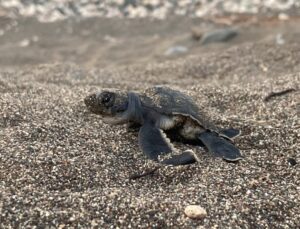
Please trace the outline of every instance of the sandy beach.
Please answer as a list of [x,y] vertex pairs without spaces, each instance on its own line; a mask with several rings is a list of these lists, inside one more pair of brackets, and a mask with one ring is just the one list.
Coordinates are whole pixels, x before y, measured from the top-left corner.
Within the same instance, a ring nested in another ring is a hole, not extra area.
[[[3,32],[0,39],[0,228],[297,228],[300,224],[300,183],[299,162],[300,140],[299,103],[300,67],[299,18],[295,16],[287,20],[260,17],[257,22],[250,16],[229,26],[238,28],[238,36],[227,42],[203,45],[192,39],[191,28],[196,27],[208,31],[225,26],[198,18],[185,18],[174,16],[163,21],[152,19],[138,19],[92,18],[81,20],[70,19],[48,23],[40,22],[33,18],[8,19],[0,24]],[[127,132],[125,126],[111,126],[103,123],[99,117],[88,112],[83,101],[85,96],[102,88],[122,88],[139,91],[154,85],[166,85],[189,94],[216,125],[223,127],[233,127],[241,130],[242,134],[234,140],[245,158],[237,163],[230,163],[211,157],[203,147],[174,143],[179,150],[192,149],[201,156],[201,162],[192,165],[173,167],[165,166],[153,175],[130,181],[129,176],[154,165],[143,155],[138,146],[137,133]],[[184,209],[193,203],[202,207],[207,211],[207,216],[200,220],[191,219],[184,214]],[[176,46],[186,47],[186,51],[166,54],[166,50]]]

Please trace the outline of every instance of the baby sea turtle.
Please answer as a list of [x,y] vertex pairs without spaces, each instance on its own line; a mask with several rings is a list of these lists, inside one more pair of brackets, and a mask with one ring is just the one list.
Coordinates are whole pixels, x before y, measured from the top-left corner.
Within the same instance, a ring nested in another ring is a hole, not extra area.
[[239,135],[240,131],[233,129],[218,130],[200,110],[190,97],[180,92],[164,86],[157,86],[146,89],[143,93],[128,92],[116,89],[104,89],[97,93],[87,96],[84,101],[87,107],[91,112],[102,116],[103,122],[115,125],[127,123],[130,129],[136,128],[139,129],[138,139],[140,148],[147,157],[163,164],[178,165],[190,164],[197,161],[198,157],[190,150],[179,153],[173,146],[167,136],[189,142],[195,142],[204,145],[214,156],[223,158],[228,161],[236,161],[243,158],[238,148],[233,145],[231,139]]

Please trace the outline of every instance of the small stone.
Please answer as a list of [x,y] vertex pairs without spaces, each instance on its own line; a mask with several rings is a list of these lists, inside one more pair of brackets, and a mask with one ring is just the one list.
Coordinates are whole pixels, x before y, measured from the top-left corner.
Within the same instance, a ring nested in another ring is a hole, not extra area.
[[288,161],[291,166],[295,166],[297,163],[295,159],[293,158],[288,158]]
[[112,198],[116,198],[114,197],[118,196],[119,193],[117,191],[113,191],[107,195],[109,196],[107,197]]
[[166,50],[165,55],[168,56],[173,55],[180,54],[184,53],[188,51],[188,48],[184,46],[173,46]]
[[66,225],[64,224],[60,224],[58,227],[58,229],[61,229],[65,228]]
[[22,40],[20,43],[19,41],[19,46],[22,47],[26,47],[30,45],[30,41],[31,40],[26,39]]
[[285,41],[282,34],[280,33],[278,34],[277,34],[275,39],[277,44],[280,45],[281,45],[285,44]]
[[205,209],[198,205],[190,205],[185,208],[184,212],[186,215],[188,217],[192,219],[202,219],[206,217],[207,215],[207,213]]
[[203,35],[203,31],[199,28],[195,27],[194,26],[191,30],[192,37],[193,39],[198,41],[199,40],[201,39]]
[[289,15],[288,15],[284,13],[280,13],[278,16],[279,21],[280,20],[283,20],[284,21],[289,19]]
[[225,29],[220,29],[213,31],[207,33],[203,35],[203,36],[201,39],[201,44],[204,45],[210,43],[222,42],[226,42],[232,39],[238,35],[238,31],[236,29],[230,28],[223,28]]

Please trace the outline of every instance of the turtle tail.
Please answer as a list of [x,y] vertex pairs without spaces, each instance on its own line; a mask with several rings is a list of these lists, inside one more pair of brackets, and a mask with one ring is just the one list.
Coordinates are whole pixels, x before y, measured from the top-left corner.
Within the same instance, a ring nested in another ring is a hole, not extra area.
[[204,131],[206,132],[200,133],[198,137],[212,154],[216,157],[220,157],[228,161],[236,161],[242,159],[243,157],[240,152],[240,150],[229,141],[218,135],[217,133],[209,131]]

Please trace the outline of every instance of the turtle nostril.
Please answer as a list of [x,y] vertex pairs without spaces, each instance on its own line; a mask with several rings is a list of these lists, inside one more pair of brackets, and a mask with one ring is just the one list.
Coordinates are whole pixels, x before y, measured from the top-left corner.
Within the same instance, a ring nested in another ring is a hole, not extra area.
[[86,106],[93,106],[91,105],[95,104],[96,99],[96,95],[94,94],[89,96],[87,96],[84,100],[84,104],[85,102]]

